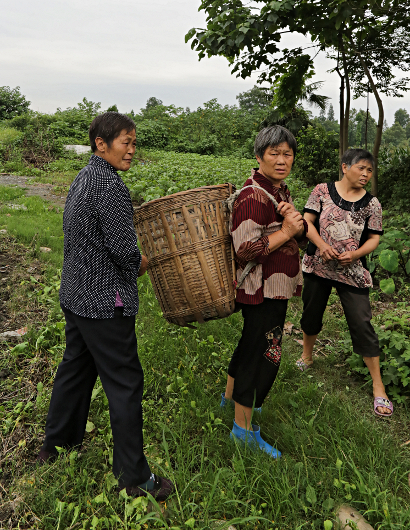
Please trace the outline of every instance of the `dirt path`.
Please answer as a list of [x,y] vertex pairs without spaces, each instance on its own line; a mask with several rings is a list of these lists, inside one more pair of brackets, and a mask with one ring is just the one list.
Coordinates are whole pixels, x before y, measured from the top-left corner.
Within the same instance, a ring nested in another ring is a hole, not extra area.
[[50,184],[46,184],[33,182],[30,177],[10,175],[11,174],[0,173],[0,185],[15,186],[23,188],[27,190],[26,195],[29,196],[39,196],[46,200],[48,200],[61,207],[65,206],[66,195],[62,195],[62,191],[55,192],[54,188],[57,187]]

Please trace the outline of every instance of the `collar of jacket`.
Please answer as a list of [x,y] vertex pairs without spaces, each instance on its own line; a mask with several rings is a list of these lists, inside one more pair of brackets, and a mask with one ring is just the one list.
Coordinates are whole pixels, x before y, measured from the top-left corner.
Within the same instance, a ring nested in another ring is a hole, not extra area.
[[103,158],[97,155],[92,154],[89,160],[89,165],[100,167],[110,170],[116,173],[117,173],[116,169]]

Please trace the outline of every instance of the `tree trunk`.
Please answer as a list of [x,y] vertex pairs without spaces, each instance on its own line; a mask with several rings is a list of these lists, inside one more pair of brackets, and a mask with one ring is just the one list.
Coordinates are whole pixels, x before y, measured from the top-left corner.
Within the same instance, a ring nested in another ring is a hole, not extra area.
[[373,148],[373,154],[375,161],[375,165],[373,173],[372,184],[372,194],[377,197],[378,191],[378,158],[381,142],[383,129],[384,117],[384,112],[383,105],[381,99],[374,82],[369,70],[361,54],[355,47],[352,37],[350,36],[350,41],[353,49],[357,56],[358,56],[365,73],[369,81],[372,91],[375,96],[377,102],[379,113],[379,120],[378,120],[376,136]]
[[340,163],[341,163],[342,156],[344,152],[343,134],[344,128],[344,98],[345,80],[344,76],[342,76],[340,72],[339,67],[335,69],[338,74],[340,78],[340,84],[339,107],[339,165],[339,180],[343,179],[343,175]]
[[346,98],[344,119],[343,142],[343,147],[344,151],[348,149],[349,144],[348,135],[348,131],[350,116],[350,103],[351,95],[350,84],[347,67],[347,63],[344,48],[342,48],[343,67],[344,71],[344,75],[346,86]]

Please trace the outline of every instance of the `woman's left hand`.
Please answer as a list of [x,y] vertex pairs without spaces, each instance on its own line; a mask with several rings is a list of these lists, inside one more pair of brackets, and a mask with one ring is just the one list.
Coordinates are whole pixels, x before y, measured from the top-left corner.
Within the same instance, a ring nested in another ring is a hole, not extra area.
[[293,205],[288,203],[284,201],[282,201],[278,204],[278,208],[277,211],[281,216],[285,218],[287,215],[295,211],[295,209]]
[[358,259],[359,258],[355,257],[355,252],[353,251],[347,251],[342,253],[337,257],[338,261],[342,266],[346,266],[349,265]]

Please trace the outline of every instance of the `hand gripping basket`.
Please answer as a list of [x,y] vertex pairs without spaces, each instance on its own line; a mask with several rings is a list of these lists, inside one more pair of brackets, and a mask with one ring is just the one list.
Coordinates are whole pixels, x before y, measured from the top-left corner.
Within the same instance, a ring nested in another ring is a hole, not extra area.
[[182,326],[186,326],[193,322],[203,323],[208,320],[226,317],[233,313],[235,305],[235,290],[233,284],[235,266],[229,231],[229,211],[223,203],[235,189],[232,184],[211,185],[170,195],[146,203],[134,209],[134,223],[143,251],[149,261],[148,272],[164,316],[168,322]]

